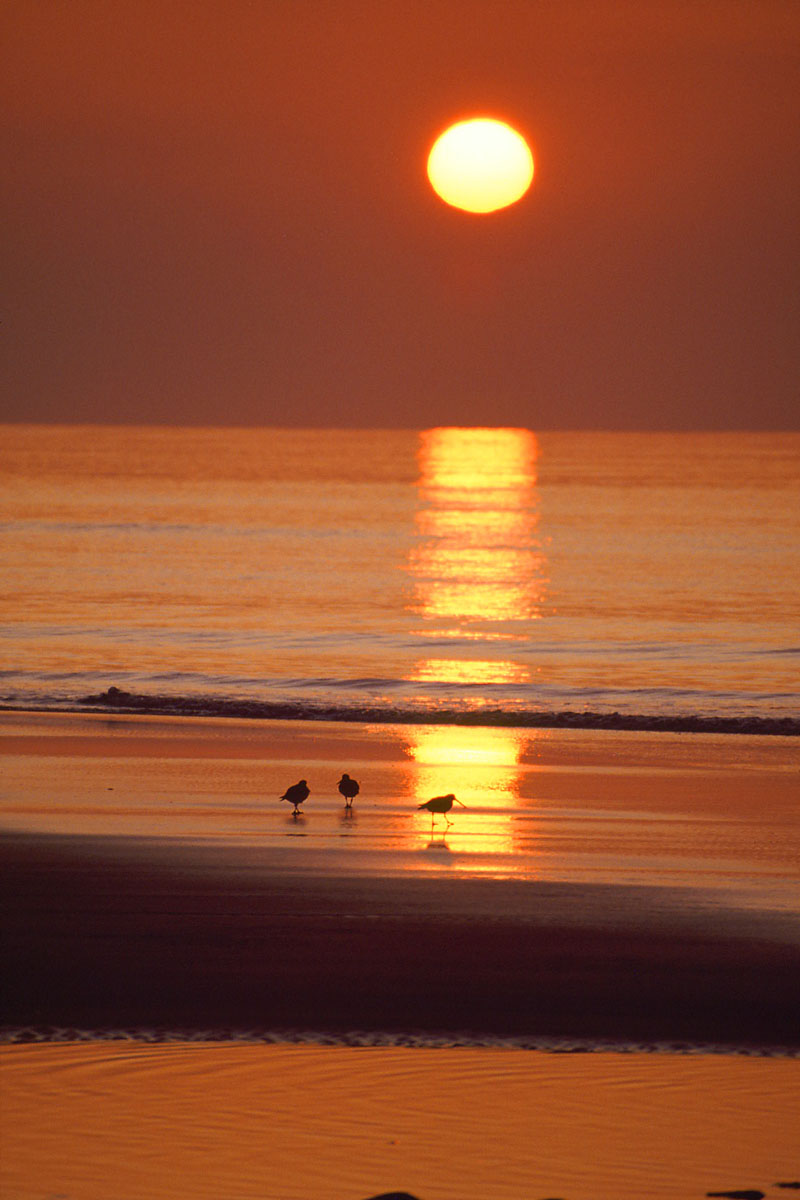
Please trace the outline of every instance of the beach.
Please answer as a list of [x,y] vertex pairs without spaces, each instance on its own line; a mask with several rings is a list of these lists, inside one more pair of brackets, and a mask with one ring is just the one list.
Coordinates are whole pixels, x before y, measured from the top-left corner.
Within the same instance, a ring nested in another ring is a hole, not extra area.
[[390,1190],[407,1192],[421,1200],[645,1200],[700,1200],[710,1191],[753,1188],[774,1200],[793,1193],[772,1185],[797,1180],[796,1131],[800,1114],[797,1060],[744,1057],[602,1053],[559,1055],[507,1049],[352,1049],[339,1046],[178,1043],[166,1045],[99,1044],[11,1046],[0,1057],[5,1094],[4,1150],[0,1172],[4,1196],[19,1198],[65,1195],[90,1200],[191,1197],[260,1200],[362,1200]]
[[431,1033],[449,1038],[506,1036],[536,1044],[547,1038],[633,1042],[797,1046],[797,944],[789,940],[792,919],[755,913],[723,914],[711,929],[701,915],[645,888],[445,878],[352,878],[315,872],[293,874],[262,855],[221,855],[215,848],[129,845],[118,839],[23,837],[7,837],[2,851],[6,897],[4,956],[8,971],[5,1022],[14,1026],[231,1031],[314,1030],[342,1035],[354,1031],[401,1036]]
[[[59,1135],[42,1171],[76,1173],[90,1196],[92,1172],[125,1146],[124,1105],[156,1106],[174,1135],[186,1171],[198,1169],[185,1121],[229,1130],[247,1087],[271,1089],[263,1112],[240,1129],[239,1152],[277,1155],[284,1175],[272,1192],[247,1171],[232,1191],[229,1157],[192,1194],[365,1197],[400,1185],[422,1196],[688,1196],[689,1176],[662,1144],[653,1186],[642,1192],[648,1105],[669,1110],[696,1176],[714,1187],[723,1158],[764,1186],[765,1153],[777,1181],[788,1173],[800,1045],[795,1003],[800,947],[797,893],[796,746],[794,739],[549,730],[510,743],[508,730],[428,730],[305,722],[211,721],[146,716],[4,713],[1,746],[5,782],[2,817],[4,1025],[10,1195],[44,1195],[20,1181],[32,1132],[31,1105]],[[466,1167],[469,1143],[485,1136],[487,1093],[520,1087],[519,1128],[502,1123],[506,1177],[490,1186],[486,1171]],[[466,1106],[461,1136],[446,1113],[427,1126],[425,1147],[397,1179],[396,1124],[443,1103]],[[142,1182],[158,1157],[150,1143],[137,1149],[120,1196],[191,1194]],[[450,827],[416,807],[446,776],[469,808],[450,812]],[[529,1124],[543,1104],[562,1133],[535,1174]],[[340,1157],[349,1138],[383,1145],[370,1179]],[[418,1106],[376,1102],[374,1127],[351,1115],[380,1090],[390,1097],[414,1080]],[[119,1112],[120,1130],[88,1152],[83,1138],[109,1105]],[[616,1133],[593,1180],[591,1138],[611,1136],[591,1113],[598,1102]],[[288,783],[305,776],[312,791],[298,818],[279,798]],[[362,781],[350,816],[334,784],[344,768]],[[686,1096],[705,1105],[708,1138],[698,1139]],[[321,1155],[314,1170],[285,1157],[286,1138],[297,1138],[298,1157]],[[266,1141],[263,1127],[272,1106],[284,1114]],[[499,804],[495,793],[512,779],[514,802]],[[315,1169],[326,1170],[334,1190],[320,1191]],[[291,1115],[306,1086],[310,1112]],[[622,1166],[630,1137],[638,1147],[627,1169]],[[230,1099],[212,1100],[223,1079]],[[741,1140],[738,1125],[763,1132]],[[586,1129],[575,1144],[563,1132]],[[540,1191],[522,1187],[526,1172]]]
[[[626,1042],[795,1046],[799,1044],[794,994],[800,937],[796,895],[797,827],[793,809],[795,744],[792,739],[738,739],[548,731],[521,751],[503,731],[438,730],[439,742],[407,730],[319,724],[5,714],[2,744],[6,784],[3,819],[4,955],[8,968],[5,1026],[243,1030],[309,1030],[486,1037],[604,1039]],[[417,808],[427,794],[442,794],[446,776],[467,807],[437,818]],[[362,793],[349,813],[336,789],[337,759],[362,780]],[[307,776],[312,793],[298,817],[279,798],[290,781]],[[515,772],[517,803],[497,805],[492,788]],[[484,761],[459,761],[468,745],[482,750]]]

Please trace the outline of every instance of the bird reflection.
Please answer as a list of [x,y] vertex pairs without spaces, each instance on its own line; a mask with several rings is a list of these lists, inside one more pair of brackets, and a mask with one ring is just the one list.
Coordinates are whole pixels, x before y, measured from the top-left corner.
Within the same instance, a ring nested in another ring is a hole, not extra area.
[[440,837],[434,839],[427,844],[426,849],[430,851],[444,852],[450,855],[451,851],[450,848],[446,841],[446,831],[443,830]]

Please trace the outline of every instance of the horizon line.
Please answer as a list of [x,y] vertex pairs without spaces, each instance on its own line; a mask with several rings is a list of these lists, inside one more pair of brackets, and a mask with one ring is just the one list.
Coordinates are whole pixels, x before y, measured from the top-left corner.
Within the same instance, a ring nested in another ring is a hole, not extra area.
[[283,432],[338,432],[365,433],[414,432],[431,429],[468,429],[472,430],[505,429],[525,430],[533,433],[576,434],[625,434],[684,435],[759,434],[800,434],[800,426],[786,425],[762,427],[736,426],[691,428],[687,427],[586,426],[525,425],[518,423],[491,424],[487,423],[463,424],[448,422],[429,424],[387,425],[360,425],[316,424],[291,425],[276,423],[178,423],[170,421],[99,421],[95,420],[53,421],[33,421],[18,419],[1,419],[0,428],[59,429],[85,428],[90,429],[147,429],[208,431],[231,430],[271,430]]

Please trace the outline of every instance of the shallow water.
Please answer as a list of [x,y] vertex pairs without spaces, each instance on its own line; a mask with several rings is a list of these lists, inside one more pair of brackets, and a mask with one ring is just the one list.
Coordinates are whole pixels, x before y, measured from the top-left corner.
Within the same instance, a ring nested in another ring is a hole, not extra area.
[[[0,830],[104,838],[121,849],[127,841],[157,855],[159,843],[193,848],[210,864],[314,874],[476,877],[647,888],[690,910],[711,912],[731,907],[795,919],[800,915],[797,884],[800,838],[796,807],[797,747],[793,738],[774,738],[398,725],[368,727],[330,723],[2,713]],[[297,816],[279,796],[301,776],[312,792]],[[348,811],[336,786],[344,769],[359,780],[361,791]],[[450,793],[459,798],[445,818],[417,807],[431,797]]]
[[690,1200],[717,1189],[758,1188],[771,1197],[790,1194],[771,1185],[797,1179],[797,1129],[800,1122],[800,1061],[626,1054],[552,1054],[507,1050],[346,1049],[303,1046],[90,1045],[12,1046],[0,1050],[4,1103],[3,1195],[19,1200],[61,1196],[91,1200],[192,1197],[271,1200],[362,1200],[381,1191],[405,1189],[424,1200],[523,1200],[559,1196],[572,1200]]
[[391,708],[401,721],[438,709],[516,714],[571,710],[621,714],[785,717],[798,711],[796,550],[800,537],[800,434],[535,434],[528,430],[320,431],[6,427],[0,445],[3,596],[0,600],[0,699],[12,704],[70,704],[113,685],[138,693],[200,698],[210,713],[222,701],[292,702],[311,716],[323,706]]

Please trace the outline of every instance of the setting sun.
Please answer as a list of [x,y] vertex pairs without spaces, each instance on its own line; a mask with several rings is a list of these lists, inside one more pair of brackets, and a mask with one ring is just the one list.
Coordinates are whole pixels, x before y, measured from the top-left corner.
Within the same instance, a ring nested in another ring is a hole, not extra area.
[[439,136],[432,148],[427,163],[428,178],[434,190],[446,203],[470,212],[487,213],[503,208],[517,201],[526,193],[533,179],[534,165],[532,154],[524,138],[504,122],[487,118],[478,118],[455,123]]

